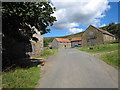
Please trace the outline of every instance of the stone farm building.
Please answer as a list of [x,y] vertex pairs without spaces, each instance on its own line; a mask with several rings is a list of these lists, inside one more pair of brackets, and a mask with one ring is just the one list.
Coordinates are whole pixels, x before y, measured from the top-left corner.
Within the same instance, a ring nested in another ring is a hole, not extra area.
[[92,46],[106,43],[111,42],[115,40],[115,36],[110,33],[106,31],[95,27],[91,25],[90,25],[83,34],[82,37],[82,46]]
[[80,45],[81,47],[82,42],[82,38],[80,37],[74,37],[76,38],[72,38],[71,41],[71,47],[74,47],[76,45]]
[[70,40],[62,38],[55,38],[52,42],[52,48],[58,48],[56,49],[65,48],[70,48],[71,47],[71,43]]
[[43,51],[43,35],[41,35],[41,34],[35,27],[34,30],[36,33],[32,36],[38,39],[38,41],[37,42],[32,40],[30,40],[31,44],[31,47],[32,49],[30,53],[30,56],[38,56],[42,55]]

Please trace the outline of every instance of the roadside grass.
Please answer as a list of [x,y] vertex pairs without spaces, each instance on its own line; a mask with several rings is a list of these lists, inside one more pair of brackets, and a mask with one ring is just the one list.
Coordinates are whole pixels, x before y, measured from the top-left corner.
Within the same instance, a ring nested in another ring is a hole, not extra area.
[[[82,51],[85,51],[91,53],[95,53],[104,52],[113,51],[118,49],[118,43],[114,43],[116,44],[105,44],[93,46],[82,47],[78,47],[76,48]],[[93,48],[94,49],[89,49],[89,48]]]
[[107,63],[107,64],[112,65],[112,66],[118,68],[116,67],[120,67],[120,59],[118,55],[118,50],[113,52],[112,52],[100,55],[98,55],[96,56]]
[[0,90],[2,90],[2,73],[0,73]]
[[[35,88],[38,83],[38,82],[40,79],[40,67],[30,67],[32,68],[27,68],[25,69],[21,68],[17,68],[14,70],[12,70],[8,72],[3,72],[2,75],[2,88]],[[43,54],[42,56],[38,56],[37,58],[47,58],[52,55],[58,52],[58,50],[56,49],[44,49]]]
[[35,88],[35,87],[37,84],[40,78],[40,67],[33,67],[29,68],[26,69],[16,68],[16,70],[8,72],[3,72],[2,75],[2,88]]
[[[94,46],[80,47],[78,47],[76,48],[82,51],[85,51],[91,53],[100,53],[102,54],[94,55],[105,62],[110,65],[113,65],[111,66],[118,68],[116,67],[120,67],[120,61],[119,63],[120,58],[117,57],[119,57],[118,52],[118,43],[113,43],[115,44],[106,44]],[[91,48],[93,49],[88,49]],[[113,52],[110,52],[111,51]]]
[[58,52],[58,50],[56,49],[44,49],[43,54],[42,56],[38,56],[37,58],[47,58],[52,55]]
[[[2,75],[2,88],[35,88],[35,87],[38,83],[38,82],[40,79],[40,67],[33,67],[25,69],[19,68],[14,69],[16,70],[12,70],[9,72],[3,72]],[[44,49],[43,54],[43,55],[36,58],[40,58],[44,58],[42,57],[47,58],[52,55],[56,53],[57,52],[59,51],[56,49]]]

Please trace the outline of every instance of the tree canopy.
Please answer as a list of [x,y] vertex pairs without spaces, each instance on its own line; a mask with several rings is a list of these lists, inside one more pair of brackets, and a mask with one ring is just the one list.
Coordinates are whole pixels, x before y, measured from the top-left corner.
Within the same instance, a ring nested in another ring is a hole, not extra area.
[[54,22],[55,20],[56,22],[56,19],[53,15],[52,17],[53,12],[54,14],[55,8],[51,6],[49,2],[6,2],[2,3],[2,18],[3,32],[4,36],[7,36],[12,37],[18,40],[30,40],[31,38],[33,39],[35,38],[31,36],[35,33],[34,30],[29,27],[29,26],[33,27],[34,26],[42,33],[40,34],[44,34],[50,32],[50,29],[47,29],[48,26],[52,26]]
[[116,38],[120,38],[119,34],[120,32],[119,28],[120,26],[119,27],[120,24],[110,23],[108,26],[108,31],[116,36]]
[[[36,33],[36,30],[32,27],[34,27],[42,34],[48,33],[51,30],[46,28],[49,26],[52,26],[54,22],[55,20],[56,22],[56,19],[53,15],[52,17],[53,12],[54,14],[55,8],[51,6],[49,2],[3,2],[2,5],[2,36],[3,34],[2,43],[2,49],[3,47],[2,54],[2,68],[3,70],[8,67],[14,65],[17,67],[18,66],[23,67],[27,66],[26,67],[33,64],[29,61],[31,60],[21,60],[21,58],[29,58],[29,55],[26,53],[32,51],[30,41],[31,39],[36,41],[39,40],[32,35]],[[23,64],[20,64],[21,63]]]

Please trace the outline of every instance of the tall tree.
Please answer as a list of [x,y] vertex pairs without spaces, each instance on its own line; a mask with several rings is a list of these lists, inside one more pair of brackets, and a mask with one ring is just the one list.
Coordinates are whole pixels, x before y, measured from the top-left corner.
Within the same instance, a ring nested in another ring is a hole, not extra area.
[[[33,26],[38,29],[41,33],[42,34],[46,33],[50,31],[51,30],[46,28],[49,26],[52,26],[54,22],[55,20],[56,22],[56,19],[53,15],[52,17],[53,12],[54,14],[55,8],[52,7],[49,2],[38,2],[40,3],[32,2],[6,2],[2,3],[2,31],[3,35],[2,46],[3,50],[2,53],[2,69],[3,69],[14,64],[18,65],[18,61],[21,62],[23,61],[17,59],[21,58],[25,58],[27,57],[26,52],[27,52],[26,47],[27,47],[26,43],[30,43],[29,42],[29,40],[32,39],[36,41],[38,40],[32,35],[35,33],[35,32],[33,28],[32,28]],[[22,49],[18,48],[14,48],[14,46],[18,46],[19,43],[25,43],[21,45]],[[17,42],[18,44],[16,44]]]
[[19,40],[28,40],[32,38],[33,39],[35,39],[31,36],[35,33],[34,30],[29,27],[30,24],[31,28],[33,26],[35,26],[41,33],[42,34],[49,32],[50,32],[50,29],[47,29],[48,26],[52,26],[54,22],[55,20],[56,22],[56,18],[53,15],[52,17],[53,12],[54,14],[55,8],[51,7],[50,3],[48,2],[38,2],[40,3],[32,2],[4,2],[2,5],[2,17],[3,32],[4,36],[7,36],[12,37]]

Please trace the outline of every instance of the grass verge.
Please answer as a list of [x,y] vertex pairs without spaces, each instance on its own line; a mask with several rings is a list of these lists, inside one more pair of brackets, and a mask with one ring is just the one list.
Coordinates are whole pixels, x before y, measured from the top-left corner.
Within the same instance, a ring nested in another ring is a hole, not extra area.
[[[17,68],[16,69],[9,72],[3,72],[2,77],[2,88],[35,88],[35,87],[38,83],[38,82],[40,79],[40,67],[33,67],[25,69]],[[59,51],[56,49],[44,49],[43,54],[44,55],[37,57],[40,58],[44,58],[42,57],[47,58],[52,55],[56,53],[57,52]]]
[[[118,44],[105,44],[101,45],[93,46],[82,47],[78,47],[76,48],[82,51],[85,51],[91,53],[95,53],[104,52],[113,51],[118,49]],[[93,48],[94,49],[89,49],[89,48]]]
[[116,67],[120,67],[120,65],[119,61],[120,61],[118,57],[120,57],[118,55],[118,51],[116,51],[108,53],[101,55],[96,56],[98,57],[105,62],[110,65],[113,65],[111,66],[118,68]]
[[40,67],[30,67],[32,68],[24,69],[17,68],[15,71],[5,72],[2,74],[2,88],[35,88],[35,87],[38,82],[40,78]]
[[58,50],[56,49],[44,49],[43,54],[42,56],[38,56],[37,58],[47,58],[52,55],[58,52]]
[[[106,52],[103,54],[101,54],[99,55],[100,54],[96,55],[96,56],[105,62],[110,65],[113,65],[111,66],[118,68],[116,67],[120,67],[119,59],[118,56],[119,58],[118,53],[118,43],[114,43],[116,44],[106,44],[94,46],[80,47],[78,47],[76,48],[82,51],[85,51],[91,53],[101,53]],[[89,48],[93,48],[94,49],[89,49]],[[110,52],[111,51],[113,52]]]

